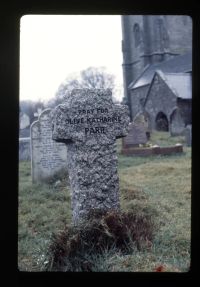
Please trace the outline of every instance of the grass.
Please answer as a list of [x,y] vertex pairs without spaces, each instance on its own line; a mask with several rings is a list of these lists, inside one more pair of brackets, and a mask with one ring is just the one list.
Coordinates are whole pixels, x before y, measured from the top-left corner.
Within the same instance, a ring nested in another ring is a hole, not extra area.
[[127,212],[117,211],[111,211],[103,212],[99,210],[91,211],[86,221],[83,222],[77,226],[67,225],[63,231],[55,235],[49,247],[49,263],[47,267],[47,271],[94,271],[96,263],[101,260],[101,256],[114,250],[118,253],[126,254],[131,252],[134,248],[140,250],[149,245],[153,237],[154,226],[151,217],[146,214],[139,214],[131,211]]
[[153,131],[151,134],[151,139],[150,137],[149,143],[156,144],[160,146],[164,146],[171,145],[169,146],[176,144],[176,143],[180,143],[184,145],[185,143],[185,136],[181,136],[171,137],[169,132],[161,132]]
[[[180,155],[141,157],[128,157],[120,154],[121,142],[119,139],[117,144],[118,156],[118,171],[120,182],[120,199],[122,212],[131,212],[141,216],[151,216],[155,222],[156,230],[153,240],[149,241],[149,245],[141,249],[133,248],[125,254],[114,246],[111,248],[106,248],[101,254],[97,253],[85,253],[84,255],[92,271],[106,271],[111,272],[115,271],[134,272],[157,272],[161,271],[178,272],[188,272],[190,265],[191,195],[191,148],[184,146],[184,153]],[[53,239],[53,234],[59,234],[71,221],[71,214],[69,184],[67,178],[62,178],[61,183],[56,188],[54,183],[44,184],[32,184],[31,177],[30,162],[19,162],[19,202],[18,219],[19,223],[18,236],[18,265],[20,270],[27,271],[45,271],[49,262],[48,251]],[[151,142],[161,146],[172,145],[178,142],[184,144],[184,137],[175,137],[171,138],[168,133],[152,133]]]
[[19,224],[18,245],[18,255],[19,269],[26,271],[36,271],[41,270],[42,263],[44,258],[42,256],[48,245],[53,232],[57,232],[63,228],[65,224],[71,220],[70,197],[66,184],[63,179],[62,185],[56,188],[52,185],[44,184],[32,184],[31,177],[31,169],[30,162],[21,162],[19,166],[19,196],[18,219]]

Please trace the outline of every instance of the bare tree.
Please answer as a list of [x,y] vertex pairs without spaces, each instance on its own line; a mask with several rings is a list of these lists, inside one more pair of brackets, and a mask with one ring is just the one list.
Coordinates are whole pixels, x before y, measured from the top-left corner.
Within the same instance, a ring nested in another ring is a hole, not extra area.
[[47,104],[48,106],[53,107],[63,102],[71,92],[73,89],[78,88],[94,88],[98,89],[103,88],[108,88],[112,90],[114,89],[115,85],[115,79],[114,75],[108,73],[104,67],[90,67],[85,70],[82,71],[78,74],[73,74],[66,78],[64,81],[59,87],[54,98],[50,100]]
[[108,88],[113,89],[114,87],[114,76],[106,72],[105,68],[101,67],[102,68],[93,68],[91,67],[81,72],[81,79],[82,79],[81,83],[83,87],[90,88],[106,88],[104,89]]

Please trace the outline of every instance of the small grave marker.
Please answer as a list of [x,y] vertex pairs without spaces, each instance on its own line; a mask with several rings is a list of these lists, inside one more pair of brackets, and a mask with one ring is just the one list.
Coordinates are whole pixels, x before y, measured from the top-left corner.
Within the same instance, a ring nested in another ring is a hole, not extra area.
[[141,124],[133,122],[130,125],[129,132],[127,136],[123,138],[122,144],[122,148],[124,149],[126,148],[139,146],[141,144],[146,144],[148,140],[147,132],[145,127]]

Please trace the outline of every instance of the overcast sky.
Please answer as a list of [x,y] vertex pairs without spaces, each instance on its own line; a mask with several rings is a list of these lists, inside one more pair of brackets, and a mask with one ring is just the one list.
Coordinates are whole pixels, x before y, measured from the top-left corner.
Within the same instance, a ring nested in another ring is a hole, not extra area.
[[[91,66],[97,67],[101,66],[105,66],[108,72],[116,75],[118,88],[122,87],[122,59],[121,42],[122,38],[121,25],[121,20],[120,16],[114,15],[110,16],[98,15],[61,15],[26,15],[21,18],[20,27],[20,100],[46,100],[53,97],[62,81],[69,75],[75,72],[78,72]],[[119,101],[122,97],[123,89],[121,95],[118,96]]]

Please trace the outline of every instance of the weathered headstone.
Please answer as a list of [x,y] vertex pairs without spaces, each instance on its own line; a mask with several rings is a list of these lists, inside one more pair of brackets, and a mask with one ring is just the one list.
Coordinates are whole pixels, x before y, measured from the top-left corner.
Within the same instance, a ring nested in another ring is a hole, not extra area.
[[179,109],[178,108],[174,110],[171,116],[171,119],[170,132],[172,136],[182,135],[184,133],[185,125],[185,124],[181,115],[181,113]]
[[43,109],[39,108],[38,107],[37,112],[34,113],[34,117],[38,118],[42,112],[42,110]]
[[64,169],[66,170],[67,150],[66,145],[62,143],[58,143],[52,140],[52,126],[51,109],[45,109],[40,115],[38,121],[33,122],[31,126],[31,155],[32,177],[32,182],[44,182],[52,177],[61,170]]
[[151,129],[150,124],[150,119],[148,113],[146,111],[142,111],[138,113],[133,120],[134,123],[139,125],[140,126],[144,128],[142,129],[144,129],[147,136],[148,141],[150,138]]
[[127,136],[123,138],[122,143],[122,147],[123,149],[126,148],[139,146],[141,144],[146,144],[148,140],[147,131],[143,124],[139,123],[132,122],[130,125],[130,129],[128,134]]
[[28,115],[24,113],[21,113],[20,116],[20,129],[24,129],[30,126],[30,119]]
[[73,91],[64,104],[56,107],[53,117],[53,139],[57,141],[66,143],[67,147],[67,160],[68,170],[71,188],[71,195],[73,222],[76,224],[87,216],[90,211],[96,209],[103,211],[119,209],[119,181],[117,171],[116,139],[127,135],[129,122],[128,107],[121,105],[113,104],[112,99],[112,94],[110,90],[96,89],[79,89]]
[[144,128],[148,129],[149,125],[147,118],[147,117],[144,112],[140,112],[134,117],[133,121],[134,123],[143,125],[144,127]]

